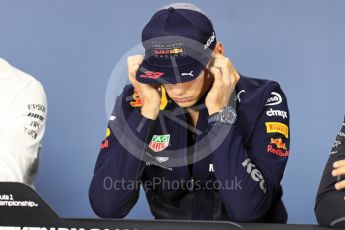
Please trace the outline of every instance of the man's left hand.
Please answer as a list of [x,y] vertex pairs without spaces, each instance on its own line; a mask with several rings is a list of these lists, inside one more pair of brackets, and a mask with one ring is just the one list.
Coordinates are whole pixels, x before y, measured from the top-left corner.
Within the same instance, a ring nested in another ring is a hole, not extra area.
[[213,86],[211,88],[205,100],[205,103],[208,110],[209,115],[211,115],[218,112],[228,105],[231,96],[234,90],[236,85],[240,78],[240,76],[233,65],[230,59],[221,54],[216,54],[211,62],[207,68],[214,78]]

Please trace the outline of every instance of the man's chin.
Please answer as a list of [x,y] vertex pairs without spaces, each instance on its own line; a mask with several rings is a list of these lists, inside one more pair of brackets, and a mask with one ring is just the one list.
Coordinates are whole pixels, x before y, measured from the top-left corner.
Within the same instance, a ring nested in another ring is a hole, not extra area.
[[179,107],[184,108],[188,108],[194,106],[196,103],[196,101],[189,101],[187,102],[182,102],[184,103],[179,102],[175,102]]

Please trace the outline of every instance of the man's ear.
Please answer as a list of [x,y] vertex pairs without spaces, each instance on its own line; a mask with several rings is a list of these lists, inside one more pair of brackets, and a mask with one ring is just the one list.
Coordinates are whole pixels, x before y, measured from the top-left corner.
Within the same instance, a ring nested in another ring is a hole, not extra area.
[[220,54],[224,55],[225,51],[224,53],[224,47],[222,43],[218,42],[217,42],[215,47],[213,51],[213,54]]

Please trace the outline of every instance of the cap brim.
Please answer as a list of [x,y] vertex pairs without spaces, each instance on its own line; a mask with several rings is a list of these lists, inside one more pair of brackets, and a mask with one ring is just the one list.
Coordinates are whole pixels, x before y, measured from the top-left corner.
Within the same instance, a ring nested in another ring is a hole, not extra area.
[[141,83],[148,84],[172,84],[188,82],[193,80],[197,78],[206,67],[206,66],[210,58],[206,58],[203,60],[197,61],[191,64],[181,66],[169,67],[163,67],[152,65],[147,61],[145,59],[140,66],[136,74],[136,80]]

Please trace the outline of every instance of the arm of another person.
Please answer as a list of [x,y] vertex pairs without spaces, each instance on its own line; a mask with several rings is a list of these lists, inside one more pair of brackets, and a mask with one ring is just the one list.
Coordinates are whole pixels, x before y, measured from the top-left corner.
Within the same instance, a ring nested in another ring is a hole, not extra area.
[[31,186],[37,169],[38,155],[40,147],[40,142],[44,134],[45,128],[47,109],[47,100],[46,95],[42,86],[38,81],[32,80],[21,92],[14,100],[11,104],[5,115],[5,119],[0,134],[0,181],[5,181],[26,183]]
[[329,158],[326,164],[319,187],[316,199],[315,212],[317,220],[320,225],[332,225],[338,226],[345,227],[345,120],[341,129],[337,136],[335,141]]

